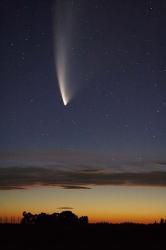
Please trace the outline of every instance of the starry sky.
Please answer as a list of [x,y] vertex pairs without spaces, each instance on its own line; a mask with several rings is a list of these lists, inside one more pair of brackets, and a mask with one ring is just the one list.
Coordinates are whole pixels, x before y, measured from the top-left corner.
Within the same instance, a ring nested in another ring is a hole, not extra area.
[[[101,219],[108,220],[111,212],[114,221],[133,220],[146,221],[165,216],[166,206],[164,195],[166,184],[166,158],[165,154],[166,144],[166,54],[165,12],[166,6],[165,0],[141,0],[137,1],[125,0],[93,0],[89,1],[77,0],[62,0],[61,13],[58,7],[58,1],[32,0],[1,0],[0,5],[1,32],[0,49],[1,58],[0,63],[0,109],[1,113],[0,132],[0,198],[2,206],[0,210],[1,215],[19,214],[26,208],[35,212],[43,210],[47,212],[53,211],[62,206],[74,207],[77,213],[86,213],[94,221]],[[67,47],[68,52],[65,61],[61,60],[60,70],[66,67],[69,76],[64,75],[66,85],[73,93],[68,105],[64,106],[59,86],[56,62],[62,55]],[[62,54],[58,50],[57,45],[60,35],[64,35]],[[67,25],[66,15],[68,11],[72,18],[71,30]],[[147,217],[149,206],[152,210],[151,217]],[[55,22],[59,16],[61,21],[58,27]],[[49,204],[44,208],[44,199]],[[126,204],[130,204],[129,210]]]

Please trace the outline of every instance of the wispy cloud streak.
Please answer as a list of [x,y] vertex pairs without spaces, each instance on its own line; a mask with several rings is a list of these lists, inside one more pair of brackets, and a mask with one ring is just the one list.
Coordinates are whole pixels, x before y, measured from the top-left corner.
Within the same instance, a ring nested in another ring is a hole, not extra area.
[[67,189],[87,189],[91,188],[95,186],[104,185],[110,185],[139,186],[155,186],[166,187],[166,171],[137,172],[126,172],[114,173],[106,171],[85,171],[75,170],[71,171],[57,170],[52,168],[26,167],[8,167],[2,168],[1,166],[0,171],[0,189],[2,190],[21,189],[30,188],[34,186],[53,186],[62,188]]

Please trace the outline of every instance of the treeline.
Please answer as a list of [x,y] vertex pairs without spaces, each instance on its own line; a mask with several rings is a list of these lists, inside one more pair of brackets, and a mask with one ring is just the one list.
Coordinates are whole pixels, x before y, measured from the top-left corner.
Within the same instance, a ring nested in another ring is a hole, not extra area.
[[59,225],[57,226],[66,225],[84,225],[88,224],[88,218],[87,216],[83,216],[79,217],[70,211],[64,211],[60,213],[46,214],[47,213],[33,214],[29,212],[23,212],[23,217],[21,220],[21,224],[28,224],[45,225]]
[[0,224],[20,224],[20,217],[10,216],[12,217],[3,216],[5,217],[0,217]]

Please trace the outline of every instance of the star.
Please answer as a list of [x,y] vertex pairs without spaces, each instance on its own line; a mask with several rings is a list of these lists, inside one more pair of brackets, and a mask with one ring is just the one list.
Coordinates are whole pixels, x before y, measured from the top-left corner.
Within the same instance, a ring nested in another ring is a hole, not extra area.
[[14,42],[11,42],[10,45],[10,47],[14,47],[15,46]]
[[50,135],[46,132],[42,132],[40,135],[42,136],[40,137],[48,137]]

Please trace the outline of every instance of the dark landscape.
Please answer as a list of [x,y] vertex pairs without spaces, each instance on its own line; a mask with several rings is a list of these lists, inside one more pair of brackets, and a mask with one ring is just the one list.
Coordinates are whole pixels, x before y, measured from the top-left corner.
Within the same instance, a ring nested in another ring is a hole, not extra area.
[[70,226],[58,227],[48,226],[26,225],[0,225],[0,241],[1,249],[24,249],[29,250],[34,249],[104,249],[139,249],[166,250],[165,240],[166,230],[166,225],[152,224],[154,225],[132,224],[127,224],[92,224],[81,226]]
[[[162,220],[158,223],[151,224],[147,225],[143,224],[125,223],[118,224],[104,223],[90,224],[85,220],[76,221],[72,220],[68,220],[71,215],[75,215],[69,211],[65,211],[60,214],[66,215],[66,220],[59,222],[59,224],[44,220],[41,219],[39,223],[26,223],[22,221],[21,224],[0,224],[0,243],[1,249],[24,249],[28,250],[35,249],[33,250],[44,249],[110,249],[114,250],[127,249],[140,249],[165,250],[166,248],[165,242],[166,228],[166,222]],[[87,217],[79,217],[83,219]]]

